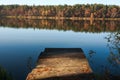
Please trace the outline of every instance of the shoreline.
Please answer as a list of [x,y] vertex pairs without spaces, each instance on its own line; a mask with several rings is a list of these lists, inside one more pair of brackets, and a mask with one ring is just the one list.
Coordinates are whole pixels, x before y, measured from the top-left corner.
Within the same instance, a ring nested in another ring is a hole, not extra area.
[[34,16],[6,16],[2,18],[12,18],[25,19],[49,19],[62,20],[91,20],[89,21],[98,20],[120,20],[120,18],[97,18],[83,17],[48,17]]

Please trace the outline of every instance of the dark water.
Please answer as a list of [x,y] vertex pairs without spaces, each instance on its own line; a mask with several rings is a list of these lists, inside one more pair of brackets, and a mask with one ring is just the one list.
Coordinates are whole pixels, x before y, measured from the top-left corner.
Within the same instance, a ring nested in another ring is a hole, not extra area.
[[110,74],[120,76],[120,21],[96,21],[92,23],[88,21],[65,21],[45,20],[28,20],[8,19],[4,19],[0,20],[0,65],[10,74],[11,74],[14,80],[25,80],[25,79],[27,75],[31,70],[31,69],[35,67],[37,59],[41,51],[42,51],[46,48],[82,48],[85,54],[94,73],[99,74],[104,74],[109,71]]

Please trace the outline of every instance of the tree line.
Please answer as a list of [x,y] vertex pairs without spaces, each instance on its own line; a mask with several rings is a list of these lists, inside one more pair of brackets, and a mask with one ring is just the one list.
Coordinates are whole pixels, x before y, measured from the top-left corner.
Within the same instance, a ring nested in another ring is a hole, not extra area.
[[49,17],[90,17],[91,13],[93,13],[94,17],[99,18],[120,18],[120,6],[115,5],[111,5],[95,4],[85,4],[87,5],[81,4],[77,4],[75,5],[53,5],[39,6],[41,5],[37,6],[33,5],[32,6],[24,5],[0,5],[0,16],[34,16]]

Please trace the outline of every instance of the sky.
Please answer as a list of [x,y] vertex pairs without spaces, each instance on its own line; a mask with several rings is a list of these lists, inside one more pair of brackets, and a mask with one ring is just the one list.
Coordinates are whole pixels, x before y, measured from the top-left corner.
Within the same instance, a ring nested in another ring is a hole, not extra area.
[[86,3],[92,4],[96,3],[101,4],[106,4],[111,5],[109,4],[115,5],[119,5],[120,7],[120,0],[0,0],[0,5],[9,5],[14,4],[27,5],[57,5],[61,4],[62,5],[66,4],[70,5],[79,4],[88,4]]

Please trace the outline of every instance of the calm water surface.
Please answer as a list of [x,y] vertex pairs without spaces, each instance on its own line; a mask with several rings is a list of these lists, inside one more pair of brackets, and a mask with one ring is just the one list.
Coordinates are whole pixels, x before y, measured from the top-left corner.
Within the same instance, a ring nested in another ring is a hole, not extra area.
[[[104,25],[105,26],[105,30],[104,27],[100,25],[101,26],[93,26],[92,29],[89,29],[89,27],[82,29],[81,30],[82,27],[78,25],[74,26],[76,25],[71,26],[74,28],[68,27],[64,26],[66,25],[61,25],[61,27],[56,29],[55,24],[53,28],[48,27],[50,26],[49,24],[47,28],[46,25],[43,25],[42,28],[36,24],[35,26],[33,25],[30,26],[28,23],[27,27],[28,25],[27,29],[24,25],[18,26],[20,24],[16,22],[14,25],[8,25],[14,23],[9,23],[3,24],[1,21],[0,32],[0,64],[5,70],[11,74],[14,80],[25,80],[26,77],[29,72],[35,67],[37,59],[40,53],[46,48],[82,48],[85,54],[94,73],[99,74],[104,74],[106,70],[109,70],[110,74],[116,75],[120,75],[120,37],[119,33],[120,27],[119,25],[108,26]],[[69,29],[64,29],[64,27],[68,28]],[[97,25],[102,24],[103,24],[102,22]],[[103,23],[105,24],[107,24],[107,23]],[[102,27],[102,29],[98,29],[101,28]],[[111,28],[110,29],[110,30],[107,29]]]

